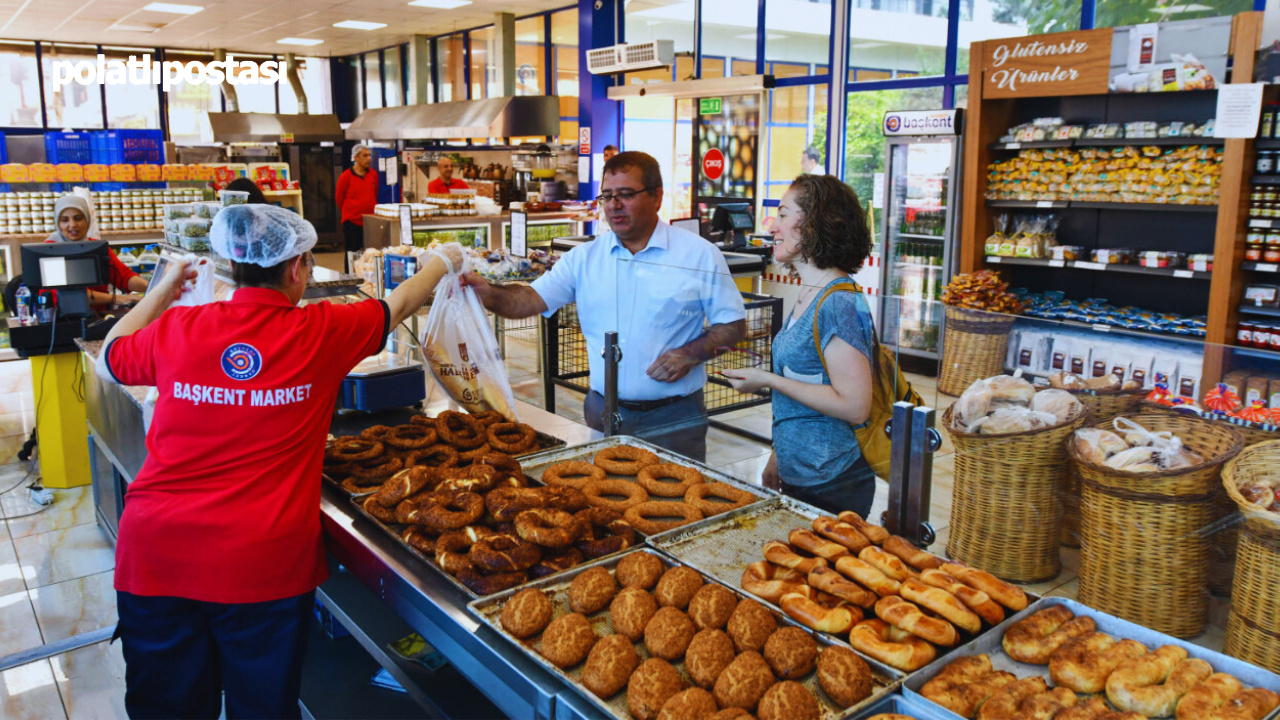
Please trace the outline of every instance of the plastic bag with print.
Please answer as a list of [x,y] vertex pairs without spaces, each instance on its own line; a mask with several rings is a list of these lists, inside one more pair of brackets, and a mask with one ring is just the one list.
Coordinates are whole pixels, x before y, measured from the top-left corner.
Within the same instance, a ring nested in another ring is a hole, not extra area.
[[172,303],[171,307],[198,306],[214,302],[220,299],[217,295],[217,287],[218,283],[215,272],[215,265],[207,258],[187,255],[188,267],[196,271],[195,280],[186,280],[181,296]]
[[421,337],[424,356],[439,384],[455,402],[471,413],[496,411],[511,421],[517,421],[514,398],[493,331],[482,305],[472,289],[460,286],[460,277],[470,270],[472,262],[470,255],[463,249],[463,268],[452,268],[439,282]]

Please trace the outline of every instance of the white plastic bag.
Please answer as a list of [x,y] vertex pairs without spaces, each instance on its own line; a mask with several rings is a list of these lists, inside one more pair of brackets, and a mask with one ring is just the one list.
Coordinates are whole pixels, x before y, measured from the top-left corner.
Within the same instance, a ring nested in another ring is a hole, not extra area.
[[495,335],[482,305],[472,289],[460,286],[460,277],[471,269],[471,256],[463,251],[463,267],[454,269],[446,258],[446,264],[451,269],[439,282],[421,337],[424,356],[438,382],[450,397],[469,412],[496,411],[511,421],[517,421],[514,398],[505,370]]
[[196,306],[216,302],[216,288],[215,265],[207,259],[191,255],[188,256],[189,268],[194,268],[197,274],[195,279],[185,281],[183,294],[172,303],[171,307]]

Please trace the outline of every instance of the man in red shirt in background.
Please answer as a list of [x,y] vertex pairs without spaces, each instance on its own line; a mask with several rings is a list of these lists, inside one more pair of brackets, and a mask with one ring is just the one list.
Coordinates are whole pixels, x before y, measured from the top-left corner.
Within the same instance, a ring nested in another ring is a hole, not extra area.
[[210,229],[213,251],[230,260],[237,289],[229,301],[169,309],[189,275],[185,262],[174,263],[155,289],[116,324],[107,337],[94,371],[103,379],[126,385],[155,386],[160,394],[146,439],[147,459],[128,491],[119,529],[114,580],[126,674],[125,706],[130,718],[217,718],[225,700],[228,718],[296,718],[303,663],[316,586],[327,578],[320,514],[320,478],[326,438],[343,377],[364,358],[381,350],[391,329],[424,305],[449,266],[461,267],[462,251],[455,243],[430,252],[422,269],[386,297],[350,304],[322,302],[298,307],[314,265],[315,228],[291,211],[268,205],[237,205],[221,210]]
[[469,189],[468,185],[462,180],[453,177],[454,165],[452,159],[446,156],[441,158],[437,164],[439,177],[428,182],[428,194],[446,194],[455,189]]
[[336,201],[340,211],[345,244],[344,269],[350,270],[349,257],[346,253],[362,251],[364,245],[363,238],[363,216],[374,212],[377,202],[379,185],[378,172],[371,167],[371,152],[368,147],[357,143],[352,152],[353,166],[342,173],[336,187]]

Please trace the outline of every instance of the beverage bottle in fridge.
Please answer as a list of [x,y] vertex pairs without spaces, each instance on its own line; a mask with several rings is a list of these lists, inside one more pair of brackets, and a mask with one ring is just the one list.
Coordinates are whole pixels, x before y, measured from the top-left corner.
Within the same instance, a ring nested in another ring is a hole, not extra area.
[[20,284],[16,294],[17,316],[19,323],[24,326],[28,326],[34,324],[34,316],[31,301],[31,293],[28,287],[24,284]]

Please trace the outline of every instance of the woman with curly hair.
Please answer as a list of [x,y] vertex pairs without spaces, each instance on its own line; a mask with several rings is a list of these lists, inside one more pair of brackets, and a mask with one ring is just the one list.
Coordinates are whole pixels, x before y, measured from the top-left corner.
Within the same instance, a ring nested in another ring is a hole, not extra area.
[[[764,472],[765,484],[833,514],[850,509],[866,517],[872,504],[875,476],[860,452],[853,427],[866,423],[871,407],[876,339],[870,311],[863,294],[841,289],[828,294],[815,313],[817,302],[831,286],[850,281],[870,253],[871,240],[866,217],[853,190],[831,175],[801,175],[783,196],[773,228],[775,261],[792,266],[805,288],[773,343],[773,367],[778,374],[755,368],[722,371],[737,391],[752,393],[767,387],[772,391],[774,451]],[[815,345],[815,323],[822,353]]]

